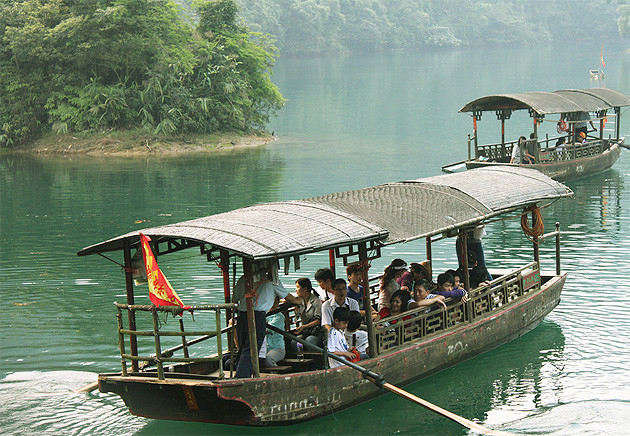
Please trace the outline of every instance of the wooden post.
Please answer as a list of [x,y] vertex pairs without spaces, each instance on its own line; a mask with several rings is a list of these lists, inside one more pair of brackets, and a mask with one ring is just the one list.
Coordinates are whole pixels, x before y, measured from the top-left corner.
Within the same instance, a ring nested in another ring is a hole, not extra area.
[[154,306],[151,311],[153,320],[153,331],[155,343],[155,353],[157,365],[158,379],[160,380],[164,380],[164,372],[162,359],[160,338],[159,333],[159,321],[156,308]]
[[466,290],[470,290],[470,286],[469,269],[468,261],[467,238],[467,230],[462,228],[459,231],[458,237],[460,238],[462,250],[462,266],[463,270],[462,272],[463,276],[462,278],[464,282],[464,287]]
[[338,278],[336,277],[335,258],[335,253],[334,249],[330,249],[329,252],[329,266],[331,271],[332,271],[334,279]]
[[[189,358],[188,346],[185,335],[182,335],[181,339],[182,341],[182,345],[184,356],[185,358]],[[185,332],[183,321],[183,320],[180,316],[179,323],[180,327],[180,331],[183,333]]]
[[616,134],[616,138],[614,139],[619,139],[620,137],[620,120],[621,108],[619,107],[615,107],[615,122]]
[[[123,246],[126,284],[127,304],[130,305],[134,305],[134,295],[132,271],[131,258],[132,260],[130,244],[128,239],[123,239]],[[130,333],[130,351],[132,356],[138,356],[137,341],[137,337]],[[136,330],[135,310],[128,309],[128,314],[129,330],[134,331]],[[132,360],[132,372],[138,372],[139,370],[138,360]]]
[[122,318],[122,313],[120,307],[117,306],[117,313],[116,318],[117,316],[118,332],[119,332],[118,336],[119,348],[121,355],[122,375],[125,376],[127,375],[127,369],[126,360],[124,356],[126,354],[125,349],[124,334],[122,333],[123,327],[124,329]]
[[[432,255],[432,243],[431,236],[427,236],[426,239],[426,258],[429,262],[431,267],[431,272],[433,268]],[[428,277],[429,281],[432,281],[432,277]]]
[[[248,326],[250,353],[253,376],[256,378],[260,376],[260,372],[258,356],[258,352],[256,328],[253,297],[251,295],[254,284],[252,270],[252,263],[247,259],[243,259],[243,266],[245,285],[247,312]],[[242,347],[242,340],[239,339],[239,343]]]
[[[538,236],[533,236],[533,237],[534,259],[537,264],[538,269],[540,269],[540,263],[539,244],[539,240]],[[535,214],[533,210],[532,213],[532,228],[535,228],[537,225],[537,219]]]
[[[231,303],[230,275],[230,265],[229,254],[227,250],[220,250],[220,262],[223,281],[225,303]],[[233,363],[235,355],[234,352],[234,334],[232,329],[227,332],[228,348],[230,355],[230,378],[233,374],[233,370],[234,368]],[[230,326],[230,320],[234,324],[232,309],[226,309],[226,326]],[[223,370],[221,360],[221,374]],[[217,316],[220,317],[220,312],[217,312]],[[234,263],[234,267],[236,267],[236,263]]]
[[556,241],[555,239],[556,245],[556,275],[560,275],[561,274],[561,270],[560,249],[560,226],[559,222],[556,222],[555,227],[556,225]]
[[364,306],[367,329],[368,332],[369,356],[374,358],[376,354],[376,343],[375,332],[373,326],[372,310],[370,294],[367,258],[368,257],[366,243],[359,243],[359,260],[363,266],[362,269],[362,274]]
[[502,114],[501,121],[501,151],[502,157],[507,155],[505,147],[505,118]]

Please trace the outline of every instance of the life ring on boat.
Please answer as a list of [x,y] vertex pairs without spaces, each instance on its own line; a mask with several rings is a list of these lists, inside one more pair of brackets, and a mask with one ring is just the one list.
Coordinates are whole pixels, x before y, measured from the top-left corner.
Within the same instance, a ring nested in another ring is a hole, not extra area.
[[568,131],[568,127],[566,121],[563,119],[561,119],[557,124],[557,131],[559,134]]

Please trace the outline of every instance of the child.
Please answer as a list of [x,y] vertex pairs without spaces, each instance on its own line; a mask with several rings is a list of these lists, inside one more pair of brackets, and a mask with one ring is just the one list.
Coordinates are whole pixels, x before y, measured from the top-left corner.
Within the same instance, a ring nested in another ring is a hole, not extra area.
[[363,317],[360,312],[355,311],[351,311],[349,320],[345,335],[346,341],[351,349],[354,347],[360,354],[361,360],[369,358],[367,351],[368,345],[368,336],[367,332],[359,329]]
[[468,295],[466,289],[454,289],[454,284],[455,282],[453,276],[447,272],[439,275],[438,278],[438,288],[434,292],[434,294],[441,295],[447,298],[459,298],[465,303],[468,299]]
[[453,290],[464,289],[461,282],[461,277],[459,271],[458,271],[451,269],[444,272],[453,276],[454,282],[453,286]]
[[[354,354],[350,352],[343,331],[347,328],[350,315],[350,311],[344,307],[337,307],[333,313],[333,325],[328,334],[328,352],[334,354],[347,360],[351,360],[354,358]],[[342,363],[329,357],[329,368],[334,368],[344,365]]]

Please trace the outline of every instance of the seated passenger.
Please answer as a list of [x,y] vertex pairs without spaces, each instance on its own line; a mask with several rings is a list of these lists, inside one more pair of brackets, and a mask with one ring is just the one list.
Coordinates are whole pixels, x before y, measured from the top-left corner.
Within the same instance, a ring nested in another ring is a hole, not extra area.
[[[378,319],[382,319],[387,317],[399,315],[407,310],[407,306],[410,298],[410,294],[406,291],[402,290],[397,290],[392,296],[390,302],[390,307],[385,307],[381,309],[378,313]],[[390,324],[393,324],[397,323],[397,320],[393,320]],[[405,320],[410,318],[410,316],[402,318]]]
[[331,298],[322,304],[322,324],[329,332],[333,325],[333,314],[335,309],[339,307],[344,307],[351,311],[359,311],[359,307],[357,301],[353,299],[347,298],[347,285],[344,279],[337,279],[332,283],[333,298]]
[[[270,329],[267,329],[265,338],[266,344],[266,350],[264,356],[264,366],[269,367],[273,367],[278,365],[278,362],[284,359],[286,355],[285,344],[283,335]],[[284,331],[285,325],[285,317],[282,311],[266,317],[266,323]],[[270,312],[278,308],[280,299],[276,295],[275,300]]]
[[394,259],[389,266],[386,267],[383,275],[380,280],[380,285],[378,303],[378,311],[384,308],[389,308],[391,297],[396,291],[400,290],[400,286],[396,280],[402,276],[406,269],[407,265],[405,261],[401,259]]
[[[516,144],[513,145],[510,163],[514,163],[519,164],[523,163],[534,164],[534,156],[530,154],[527,148],[527,140],[525,136],[521,136]],[[523,156],[521,158],[521,152]]]
[[[444,296],[434,294],[430,293],[430,289],[432,289],[431,283],[426,280],[422,280],[415,283],[414,286],[413,300],[409,300],[408,309],[415,309],[419,307],[428,307],[434,304],[441,304],[446,311],[446,306],[444,302],[445,298]],[[431,309],[427,309],[427,313],[428,311]]]
[[447,298],[460,298],[464,303],[468,301],[467,292],[465,289],[453,289],[454,285],[454,279],[452,275],[447,272],[439,275],[438,278],[438,288],[433,292],[438,295],[441,295]]
[[[296,290],[297,296],[304,302],[295,308],[296,313],[300,318],[300,325],[293,332],[295,335],[300,337],[306,341],[320,347],[323,345],[323,333],[321,324],[322,314],[322,303],[314,291],[311,282],[308,278],[301,278],[296,281]],[[291,347],[294,351],[297,350],[297,342],[293,341]]]
[[427,260],[419,263],[411,263],[409,266],[409,271],[405,271],[401,277],[396,281],[400,284],[400,289],[409,291],[411,293],[413,290],[413,283],[425,279],[432,283],[432,277],[430,261]]
[[360,311],[364,314],[364,293],[362,284],[362,267],[358,264],[350,264],[346,269],[346,273],[348,278],[347,293],[347,297],[355,300],[358,302]]
[[576,141],[576,143],[580,143],[583,144],[587,142],[587,136],[585,132],[579,132],[578,137],[578,138]]
[[349,321],[345,333],[346,340],[350,349],[354,348],[359,352],[361,360],[369,358],[368,351],[368,336],[367,331],[359,330],[363,317],[360,312],[351,311]]
[[475,289],[481,285],[485,285],[491,283],[487,279],[489,274],[486,268],[480,265],[473,268],[470,272],[470,281],[471,289]]
[[[327,349],[328,347],[328,352],[336,355],[350,361],[354,360],[355,355],[350,351],[343,331],[347,328],[350,315],[350,311],[344,307],[337,307],[333,313],[333,324],[329,331]],[[344,364],[329,357],[329,367],[332,368],[338,367]]]
[[331,298],[333,294],[332,289],[332,283],[334,280],[334,275],[332,271],[328,268],[321,268],[316,271],[314,277],[318,284],[318,288],[315,288],[315,291],[319,297],[322,303]]
[[453,290],[464,289],[461,279],[460,272],[456,270],[450,269],[445,272],[446,274],[450,274],[453,276],[454,282],[453,286]]

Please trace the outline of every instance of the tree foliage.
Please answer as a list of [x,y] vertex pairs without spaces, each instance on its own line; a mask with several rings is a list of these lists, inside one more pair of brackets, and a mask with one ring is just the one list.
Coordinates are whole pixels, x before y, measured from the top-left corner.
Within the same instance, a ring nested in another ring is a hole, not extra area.
[[262,35],[250,33],[237,19],[238,8],[234,0],[203,1],[199,3],[199,28],[193,28],[181,15],[176,4],[167,0],[35,0],[5,1],[0,4],[0,145],[16,145],[29,141],[51,127],[63,131],[81,131],[140,127],[164,134],[203,133],[226,130],[244,131],[263,128],[269,117],[283,105],[282,97],[270,78],[276,51],[271,40]]
[[238,0],[241,7],[241,17],[250,28],[276,36],[278,46],[283,53],[325,53],[351,51],[372,51],[388,49],[415,49],[436,46],[521,44],[525,45],[616,37],[614,22],[618,22],[619,32],[626,36],[630,27],[630,13],[627,9],[628,0],[618,0],[618,7],[610,0],[549,0],[545,1],[497,0]]

